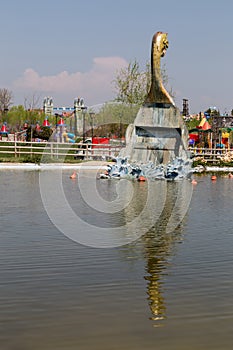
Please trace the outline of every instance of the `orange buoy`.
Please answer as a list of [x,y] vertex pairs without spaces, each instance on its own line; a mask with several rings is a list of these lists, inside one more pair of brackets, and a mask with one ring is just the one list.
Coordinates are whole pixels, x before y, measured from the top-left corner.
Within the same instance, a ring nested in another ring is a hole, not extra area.
[[192,179],[192,182],[191,183],[195,185],[197,184],[197,183],[196,179]]
[[78,174],[74,171],[72,175],[69,177],[72,179],[76,179],[77,175]]
[[138,181],[146,181],[146,178],[143,176],[139,176]]
[[217,176],[216,175],[212,175],[211,179],[212,181],[216,181],[217,180]]

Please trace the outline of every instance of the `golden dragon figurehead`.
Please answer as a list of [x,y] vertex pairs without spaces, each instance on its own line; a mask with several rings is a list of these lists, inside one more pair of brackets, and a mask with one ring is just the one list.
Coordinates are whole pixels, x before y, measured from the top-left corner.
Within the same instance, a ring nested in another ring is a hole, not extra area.
[[167,36],[167,33],[159,32],[157,32],[153,37],[152,42],[153,47],[154,45],[154,51],[155,51],[162,57],[164,56],[168,48],[169,44]]
[[161,32],[160,31],[154,34],[152,41],[151,54],[151,85],[150,90],[145,101],[146,104],[153,105],[159,104],[160,105],[175,105],[172,98],[166,90],[162,82],[161,67],[160,60],[165,54],[168,48],[169,42],[168,43],[167,33]]

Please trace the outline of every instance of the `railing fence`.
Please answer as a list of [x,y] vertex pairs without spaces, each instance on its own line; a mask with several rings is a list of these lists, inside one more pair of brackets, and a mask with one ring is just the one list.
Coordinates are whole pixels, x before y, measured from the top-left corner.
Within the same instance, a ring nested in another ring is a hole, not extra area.
[[212,162],[212,163],[220,161],[222,158],[222,160],[227,157],[233,159],[233,149],[223,148],[199,148],[193,147],[195,148],[190,147],[189,150],[191,154],[194,159],[199,157],[203,158],[206,162]]
[[68,158],[80,160],[103,159],[110,159],[118,155],[123,145],[101,144],[78,144],[50,142],[28,142],[18,141],[0,141],[0,155],[6,155],[4,156],[19,158],[25,156],[31,157],[36,156],[50,157],[51,159]]
[[[45,157],[56,160],[64,158],[68,159],[85,160],[111,159],[119,155],[120,150],[124,147],[124,144],[78,144],[51,142],[27,142],[14,140],[16,141],[0,141],[0,156],[17,158],[25,157],[32,158],[36,156]],[[193,158],[201,157],[207,161],[205,162],[217,162],[227,156],[233,158],[233,150],[222,148],[224,149],[216,148],[194,148],[190,147],[189,151]]]

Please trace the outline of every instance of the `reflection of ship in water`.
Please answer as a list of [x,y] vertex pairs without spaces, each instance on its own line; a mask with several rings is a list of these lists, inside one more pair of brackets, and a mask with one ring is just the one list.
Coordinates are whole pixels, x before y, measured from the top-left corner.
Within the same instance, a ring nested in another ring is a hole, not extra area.
[[166,310],[165,303],[162,291],[163,287],[161,279],[162,274],[165,273],[166,265],[166,260],[167,254],[164,242],[162,237],[160,235],[160,240],[154,242],[152,230],[150,233],[150,237],[147,238],[145,244],[145,256],[147,263],[145,268],[147,273],[145,277],[147,284],[147,291],[149,304],[152,314],[151,319],[157,321],[164,319],[166,314]]
[[[180,224],[183,218],[179,214],[184,213],[180,209],[179,203],[175,204],[179,196],[180,190],[184,194],[187,189],[183,181],[179,183],[167,183],[167,191],[166,198],[163,210],[159,219],[154,226],[142,239],[144,243],[146,262],[147,260],[146,269],[147,273],[145,277],[147,281],[147,291],[149,303],[152,315],[151,319],[156,321],[155,326],[162,324],[162,320],[166,318],[166,310],[165,301],[163,295],[163,284],[162,277],[168,272],[166,272],[168,265],[168,259],[174,252],[174,244],[182,239],[181,235],[182,231]],[[168,233],[166,229],[168,224],[173,217],[176,217],[176,225],[174,222],[173,230]]]
[[[144,276],[147,281],[148,291],[147,291],[150,309],[151,309],[152,315],[151,319],[155,321],[160,321],[164,319],[166,314],[166,309],[164,299],[162,292],[162,282],[160,281],[160,277],[163,272],[165,262],[162,257],[152,256],[147,256],[148,261],[147,265],[147,269],[148,275]],[[156,251],[156,255],[158,254]]]
[[[159,217],[153,226],[149,229],[147,233],[140,238],[137,244],[143,252],[146,263],[145,267],[146,273],[144,277],[147,282],[147,290],[149,305],[152,314],[150,318],[151,320],[155,321],[154,327],[162,325],[163,321],[166,317],[166,309],[164,297],[164,287],[163,276],[167,275],[167,270],[169,263],[169,257],[174,254],[175,243],[182,241],[182,232],[181,223],[185,215],[191,196],[191,189],[190,182],[183,181],[181,182],[168,182],[165,186],[163,181],[161,185],[166,187],[165,198],[162,204],[163,206]],[[134,201],[134,205],[131,205],[130,210],[131,217],[132,213],[132,207],[133,207],[138,216],[138,209],[142,207],[143,197],[146,197],[145,188],[140,187],[138,193],[139,201]],[[187,201],[182,200],[186,197]],[[125,213],[127,218],[129,216]]]
[[[166,273],[166,270],[168,266],[168,259],[172,252],[173,245],[175,240],[179,239],[181,233],[178,229],[176,233],[172,238],[171,235],[166,233],[162,226],[166,222],[164,222],[159,226],[157,225],[151,229],[146,236],[141,239],[144,241],[144,247],[145,251],[144,254],[146,262],[145,268],[146,272],[145,279],[147,282],[147,291],[149,304],[152,315],[151,318],[152,320],[156,321],[156,324],[161,324],[160,320],[161,321],[166,318],[166,309],[165,302],[163,294],[163,277]],[[162,221],[162,216],[167,214],[162,213],[161,219]]]

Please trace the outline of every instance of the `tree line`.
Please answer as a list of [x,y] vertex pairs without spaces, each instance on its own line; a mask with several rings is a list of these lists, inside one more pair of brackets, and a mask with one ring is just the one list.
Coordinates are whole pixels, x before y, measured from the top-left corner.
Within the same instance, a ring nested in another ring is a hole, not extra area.
[[[111,101],[104,104],[100,111],[94,116],[94,123],[95,133],[99,134],[103,133],[108,134],[114,134],[121,135],[128,124],[133,122],[139,109],[142,105],[149,90],[151,81],[150,66],[148,62],[143,69],[141,69],[138,62],[136,60],[129,62],[127,67],[123,68],[116,72],[115,77],[112,83],[115,94],[115,98]],[[44,113],[38,106],[40,99],[38,95],[34,94],[30,97],[25,97],[24,101],[24,105],[14,106],[13,103],[13,93],[9,90],[5,88],[0,88],[0,114],[1,122],[7,122],[8,126],[12,132],[21,130],[26,120],[28,124],[33,125],[38,122],[42,123],[45,117]],[[163,82],[165,86],[168,84],[168,78],[165,65],[162,68],[162,74]],[[90,130],[93,126],[93,119],[88,113],[86,119],[86,127]],[[51,123],[55,126],[55,116],[49,117]],[[173,95],[171,90],[169,93]]]

